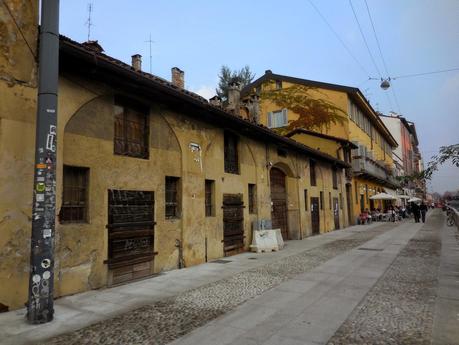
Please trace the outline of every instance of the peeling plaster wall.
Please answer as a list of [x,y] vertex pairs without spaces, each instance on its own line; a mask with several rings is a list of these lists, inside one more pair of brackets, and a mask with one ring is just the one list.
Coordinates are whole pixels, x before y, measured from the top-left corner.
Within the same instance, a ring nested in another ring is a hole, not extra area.
[[[240,174],[224,173],[224,130],[199,121],[199,114],[178,114],[156,100],[141,100],[150,106],[150,157],[146,160],[113,155],[113,137],[114,125],[113,112],[114,92],[109,86],[72,76],[62,75],[59,80],[57,156],[57,209],[61,208],[63,164],[89,168],[89,222],[81,224],[56,224],[55,296],[57,297],[106,286],[109,280],[109,272],[106,265],[108,241],[106,225],[108,220],[108,189],[127,189],[155,191],[155,239],[154,250],[158,252],[151,273],[178,268],[178,250],[175,246],[175,239],[182,240],[185,265],[189,266],[205,262],[206,253],[209,261],[223,256],[223,217],[222,206],[223,194],[242,194],[244,203],[244,245],[247,250],[252,240],[252,224],[255,219],[271,219],[269,173],[269,162],[286,172],[288,220],[291,238],[304,238],[311,233],[310,207],[306,212],[303,190],[308,189],[308,198],[319,195],[319,189],[324,187],[326,199],[331,181],[331,165],[318,163],[323,173],[318,176],[318,187],[309,187],[308,158],[289,151],[287,157],[278,157],[276,146],[241,136],[239,143]],[[30,242],[36,106],[36,64],[30,51],[18,37],[4,9],[0,5],[0,95],[0,160],[3,168],[0,172],[0,194],[0,219],[0,302],[12,309],[21,308],[27,299]],[[36,47],[37,2],[33,1],[8,1],[32,47]],[[181,192],[181,218],[172,220],[165,218],[165,176],[180,177]],[[215,217],[205,217],[204,179],[215,180]],[[248,214],[248,183],[256,184],[256,214]],[[332,230],[333,214],[328,211],[321,213],[321,232]],[[199,145],[200,150],[192,150],[191,143]],[[205,245],[207,237],[207,254]]]
[[[108,86],[66,77],[60,77],[57,178],[57,210],[61,207],[63,164],[89,168],[89,223],[71,224],[56,224],[55,297],[107,286],[110,279],[107,265],[103,263],[107,259],[108,236],[106,226],[108,219],[108,189],[127,189],[155,191],[155,239],[154,250],[159,253],[155,257],[151,273],[178,268],[178,250],[175,246],[175,239],[182,240],[185,265],[190,266],[204,262],[206,257],[205,241],[207,237],[207,259],[211,260],[223,256],[223,217],[222,206],[223,194],[242,194],[244,203],[244,245],[247,250],[252,240],[252,221],[271,218],[269,174],[270,163],[286,172],[288,221],[291,239],[301,239],[311,234],[310,208],[305,212],[304,189],[308,189],[308,198],[319,195],[319,190],[324,190],[325,203],[321,216],[321,233],[334,229],[332,211],[328,209],[328,190],[336,197],[341,190],[331,190],[331,164],[318,162],[317,187],[309,186],[309,158],[289,151],[286,157],[279,157],[276,146],[240,136],[239,147],[240,174],[224,173],[224,130],[199,121],[199,113],[192,117],[174,112],[155,100],[140,100],[150,107],[150,159],[143,159],[114,155],[113,150],[114,119],[113,115],[114,93]],[[11,186],[3,180],[2,189],[10,188],[9,194],[23,201],[13,201],[9,215],[23,226],[17,226],[7,217],[0,223],[9,222],[1,239],[3,258],[1,272],[17,280],[7,280],[3,292],[10,308],[20,307],[25,301],[27,289],[30,227],[30,198],[33,160],[33,139],[28,139],[24,145],[19,141],[14,145],[28,156],[28,165],[15,158],[4,180],[17,178]],[[165,219],[165,176],[180,177],[181,215],[179,219]],[[204,179],[215,180],[215,217],[205,217]],[[34,125],[20,122],[14,129],[10,124],[7,141],[26,131],[33,137]],[[248,214],[248,183],[256,184],[256,214]],[[20,187],[25,176],[30,186]],[[199,145],[200,151],[193,150],[191,144]],[[340,224],[345,226],[342,209]],[[0,124],[0,133],[3,133],[3,120]],[[345,189],[342,180],[338,187]],[[23,210],[18,206],[25,203]]]
[[28,48],[4,4],[0,4],[0,161],[2,168],[0,175],[0,279],[0,302],[11,309],[23,306],[27,296],[31,227],[31,214],[33,175],[35,130],[37,68],[34,57],[37,53],[37,41],[38,1],[5,0],[6,4],[10,10],[29,45],[32,51]]

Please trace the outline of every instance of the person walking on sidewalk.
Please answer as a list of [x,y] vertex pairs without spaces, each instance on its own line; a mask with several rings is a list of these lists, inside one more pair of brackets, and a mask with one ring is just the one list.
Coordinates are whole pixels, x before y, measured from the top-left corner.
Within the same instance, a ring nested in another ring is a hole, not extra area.
[[427,211],[427,207],[425,203],[423,201],[419,207],[422,221],[424,224],[425,222],[425,218]]
[[418,223],[419,223],[420,219],[420,209],[419,205],[418,205],[414,202],[412,202],[411,209],[414,216],[415,222]]

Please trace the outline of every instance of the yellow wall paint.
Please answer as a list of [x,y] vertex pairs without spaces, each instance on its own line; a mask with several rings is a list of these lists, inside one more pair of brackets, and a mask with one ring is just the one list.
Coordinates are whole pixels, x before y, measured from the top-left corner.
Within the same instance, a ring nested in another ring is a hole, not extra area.
[[[305,211],[304,189],[308,189],[308,198],[319,195],[320,190],[324,190],[325,204],[320,214],[321,233],[334,229],[333,212],[328,206],[329,191],[338,198],[340,193],[344,194],[344,178],[336,190],[331,189],[331,164],[318,161],[317,188],[309,185],[309,158],[291,151],[284,157],[278,156],[277,147],[241,136],[239,146],[240,174],[224,173],[223,130],[174,111],[151,100],[143,100],[150,108],[150,154],[147,160],[113,155],[113,105],[114,93],[109,87],[67,77],[60,79],[57,178],[57,210],[61,208],[63,164],[89,168],[89,222],[76,224],[56,224],[55,297],[107,286],[110,280],[109,270],[104,262],[107,258],[108,189],[127,189],[155,191],[155,240],[154,249],[159,254],[154,258],[152,272],[175,269],[178,263],[178,251],[174,244],[176,239],[182,240],[185,264],[189,266],[205,262],[205,241],[207,237],[207,259],[211,260],[223,256],[223,219],[222,202],[223,194],[243,194],[244,205],[248,205],[248,183],[256,184],[256,214],[248,214],[248,206],[244,210],[245,250],[250,249],[252,221],[271,218],[269,171],[272,164],[286,172],[287,198],[287,215],[291,239],[299,239],[311,235],[310,207]],[[0,224],[1,237],[0,273],[6,278],[0,288],[0,302],[13,309],[21,307],[27,298],[31,201],[35,124],[7,119],[0,113],[0,158],[11,163],[0,175],[2,192],[15,197],[0,201],[0,213],[6,216]],[[165,219],[164,190],[165,176],[176,176],[181,178],[181,218],[173,220]],[[205,217],[204,199],[204,179],[215,180],[215,217]],[[11,95],[9,106],[27,104],[23,98]],[[348,225],[345,205],[339,213],[341,227]],[[201,146],[201,154],[190,150],[190,142]],[[31,113],[35,111],[33,103],[29,105]]]
[[334,140],[325,138],[318,137],[310,134],[302,133],[298,133],[290,137],[290,138],[299,142],[305,145],[318,150],[322,152],[326,153],[333,157],[343,160],[343,154],[340,143]]

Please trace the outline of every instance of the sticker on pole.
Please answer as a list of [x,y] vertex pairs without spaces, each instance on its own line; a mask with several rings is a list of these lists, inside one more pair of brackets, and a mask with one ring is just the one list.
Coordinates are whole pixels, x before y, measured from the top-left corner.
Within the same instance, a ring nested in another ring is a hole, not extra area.
[[41,182],[39,183],[37,183],[36,188],[37,191],[40,192],[44,192],[45,190],[45,184]]
[[51,260],[49,259],[43,259],[41,263],[41,266],[46,269],[47,267],[48,269],[51,265]]

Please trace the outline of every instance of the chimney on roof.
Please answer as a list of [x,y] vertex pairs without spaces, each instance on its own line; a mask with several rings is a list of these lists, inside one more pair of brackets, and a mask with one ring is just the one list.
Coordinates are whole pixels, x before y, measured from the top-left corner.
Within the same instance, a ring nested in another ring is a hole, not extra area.
[[132,67],[133,67],[135,71],[141,71],[142,57],[140,54],[134,54],[136,55],[132,55]]
[[221,101],[222,101],[220,97],[216,95],[214,96],[213,97],[209,99],[209,103],[214,106],[219,107],[221,107],[222,103]]
[[180,88],[184,89],[185,84],[184,77],[184,71],[180,70],[178,67],[174,67],[172,68],[171,69],[171,78],[172,84]]
[[229,83],[228,90],[228,99],[227,110],[232,111],[236,112],[234,113],[239,113],[240,101],[241,84],[238,80],[234,79]]
[[96,52],[101,53],[104,51],[102,47],[98,42],[97,40],[90,40],[83,43],[81,44],[86,48],[92,50]]
[[260,120],[260,113],[259,96],[257,95],[252,95],[247,102],[246,106],[249,112],[249,120],[254,123],[259,124]]

